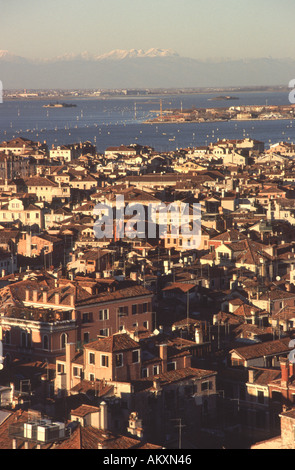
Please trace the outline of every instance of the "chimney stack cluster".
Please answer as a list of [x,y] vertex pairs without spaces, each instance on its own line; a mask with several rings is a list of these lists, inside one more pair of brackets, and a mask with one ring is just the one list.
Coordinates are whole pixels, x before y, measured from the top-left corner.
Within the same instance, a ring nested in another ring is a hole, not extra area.
[[287,387],[291,380],[294,376],[295,368],[295,364],[291,363],[287,358],[280,358],[281,376],[281,386],[283,387]]

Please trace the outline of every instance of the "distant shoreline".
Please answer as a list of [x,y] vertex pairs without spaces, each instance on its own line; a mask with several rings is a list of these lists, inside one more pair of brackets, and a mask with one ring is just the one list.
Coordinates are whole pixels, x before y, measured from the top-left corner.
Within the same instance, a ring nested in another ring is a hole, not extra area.
[[178,125],[185,124],[207,124],[223,122],[234,122],[236,123],[241,122],[245,122],[249,121],[258,122],[280,121],[286,120],[295,121],[295,116],[294,118],[286,117],[280,117],[282,118],[274,119],[253,119],[255,118],[249,119],[234,119],[220,120],[194,121],[154,121],[156,122],[146,121],[142,122],[142,124],[158,125],[161,124],[180,124]]
[[[53,95],[48,93],[43,95],[35,96],[7,96],[7,93],[16,93],[23,94],[23,91],[19,90],[4,90],[4,95],[3,97],[4,101],[24,101],[33,100],[37,101],[52,100],[68,100],[91,99],[103,100],[108,99],[131,99],[138,98],[136,99],[146,98],[144,99],[153,98],[159,96],[179,96],[193,94],[203,95],[221,93],[226,93],[230,92],[235,93],[274,93],[276,92],[287,93],[291,90],[287,87],[278,86],[276,87],[271,87],[249,88],[245,87],[237,88],[197,89],[158,89],[152,90],[151,88],[149,93],[145,94],[143,89],[138,89],[138,93],[128,94],[116,94],[110,90],[109,91],[105,90],[102,95],[93,95],[92,93],[88,92],[83,93],[82,90],[75,90],[81,95],[77,96],[70,95],[68,90],[64,90],[64,93],[59,90],[60,94]],[[40,90],[27,90],[29,95],[32,93],[46,93],[46,90]],[[53,92],[56,90],[48,90],[48,92]]]

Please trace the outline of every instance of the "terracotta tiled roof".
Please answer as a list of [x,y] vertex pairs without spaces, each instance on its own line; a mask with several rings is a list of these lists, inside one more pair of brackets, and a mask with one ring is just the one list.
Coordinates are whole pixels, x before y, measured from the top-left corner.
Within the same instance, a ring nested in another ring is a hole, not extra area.
[[258,314],[263,313],[265,314],[266,312],[254,306],[252,306],[248,305],[244,303],[241,305],[235,310],[234,314],[238,316],[248,317],[252,317],[253,313],[255,315],[260,315]]
[[142,379],[132,382],[135,388],[135,392],[139,392],[145,390],[154,389],[154,382],[157,381],[160,386],[163,387],[173,383],[181,382],[182,380],[186,380],[190,378],[202,379],[217,374],[217,371],[198,369],[189,367],[181,369],[170,371],[153,376],[153,379],[147,378]]
[[84,417],[91,413],[96,413],[100,411],[100,408],[97,407],[84,404],[81,405],[81,406],[74,410],[71,410],[71,415],[73,416]]
[[47,178],[38,176],[33,176],[35,177],[25,178],[24,180],[27,186],[38,186],[45,187],[47,186],[58,187],[58,184],[52,181]]
[[239,231],[234,229],[231,229],[219,235],[215,236],[212,240],[221,241],[229,241],[242,240],[247,238],[246,236]]
[[85,304],[102,303],[111,301],[127,299],[129,298],[149,295],[152,296],[152,292],[142,286],[135,286],[119,290],[112,293],[99,294],[98,296],[92,296],[91,298],[84,300],[80,300],[79,305]]
[[259,300],[264,300],[268,301],[271,300],[290,299],[295,297],[295,293],[292,293],[284,291],[280,289],[277,289],[273,290],[269,290],[261,295],[259,298]]
[[179,290],[185,293],[195,288],[196,288],[196,284],[180,283],[174,283],[162,289],[162,291],[168,291]]
[[93,342],[89,343],[84,346],[85,349],[93,349],[97,351],[108,352],[114,352],[132,349],[138,349],[139,347],[138,343],[131,338],[128,334],[124,333],[120,333],[107,337],[100,338]]
[[281,376],[281,372],[280,370],[266,369],[255,370],[254,381],[253,383],[256,385],[267,386],[271,382],[280,378]]
[[272,317],[274,319],[285,320],[289,320],[295,318],[295,307],[292,307],[286,306],[278,312],[273,314]]
[[141,441],[127,436],[113,434],[110,431],[100,430],[91,426],[83,427],[79,424],[69,439],[64,441],[59,445],[55,447],[58,449],[99,449],[99,447],[105,449],[121,450],[128,449],[134,449],[144,444]]
[[283,339],[262,343],[257,344],[234,349],[230,351],[230,354],[234,352],[239,355],[242,359],[247,360],[272,355],[287,353],[293,349],[288,347],[290,340],[289,338],[283,338]]
[[79,393],[85,394],[89,392],[95,392],[96,396],[101,397],[103,397],[107,395],[112,394],[114,387],[115,386],[106,384],[102,381],[97,381],[93,382],[86,380],[81,380],[83,381],[79,382],[76,386],[72,387],[71,391]]

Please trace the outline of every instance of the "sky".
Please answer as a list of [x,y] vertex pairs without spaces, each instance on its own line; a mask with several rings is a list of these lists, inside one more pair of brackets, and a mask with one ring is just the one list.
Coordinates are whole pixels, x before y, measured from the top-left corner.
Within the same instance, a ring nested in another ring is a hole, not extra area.
[[115,49],[140,49],[147,50],[151,48],[172,49],[181,56],[204,60],[258,58],[262,57],[283,58],[295,58],[295,30],[294,26],[295,10],[295,0],[101,0],[0,0],[0,50],[7,50],[11,53],[28,58],[51,58],[69,53],[78,54],[86,51],[91,54],[103,54]]

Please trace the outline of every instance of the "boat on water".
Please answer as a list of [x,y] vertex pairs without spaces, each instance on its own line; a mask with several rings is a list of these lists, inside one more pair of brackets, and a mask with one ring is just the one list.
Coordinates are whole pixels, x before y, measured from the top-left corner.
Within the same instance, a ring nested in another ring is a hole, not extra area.
[[58,103],[50,103],[42,106],[45,108],[68,108],[77,107],[77,105],[76,104],[66,103],[62,103],[56,102]]

